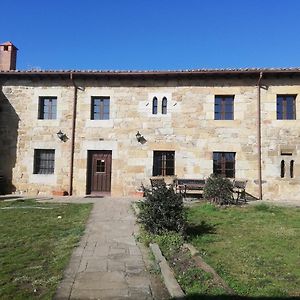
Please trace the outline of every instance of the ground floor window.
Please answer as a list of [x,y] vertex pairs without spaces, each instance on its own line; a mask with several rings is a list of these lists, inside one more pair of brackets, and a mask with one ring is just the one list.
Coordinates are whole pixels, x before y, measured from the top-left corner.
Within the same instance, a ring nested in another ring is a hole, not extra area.
[[49,149],[35,149],[34,152],[34,174],[54,174],[55,150]]
[[233,178],[235,177],[235,152],[213,152],[213,173],[217,175],[220,175],[224,177]]
[[[280,167],[280,177],[283,178],[287,177],[288,176],[287,173],[286,168],[288,168],[288,162],[289,164],[289,174],[290,178],[294,178],[294,160],[290,160],[289,162],[284,160],[281,160]],[[286,165],[287,162],[287,167]]]
[[175,175],[175,151],[154,151],[153,156],[153,176],[170,176]]

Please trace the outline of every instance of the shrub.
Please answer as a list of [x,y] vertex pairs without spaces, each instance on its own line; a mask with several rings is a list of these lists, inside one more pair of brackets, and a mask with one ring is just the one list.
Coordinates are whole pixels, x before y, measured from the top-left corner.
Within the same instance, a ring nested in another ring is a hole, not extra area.
[[233,186],[230,180],[227,178],[222,177],[217,175],[211,174],[206,183],[204,188],[203,197],[211,202],[221,205],[226,204],[234,203],[233,198]]
[[144,202],[141,202],[140,207],[139,221],[143,224],[146,230],[154,234],[162,234],[170,231],[183,233],[185,228],[185,217],[183,205],[183,200],[181,195],[175,193],[172,187],[169,188],[164,185],[161,185],[151,190],[144,188],[145,197],[146,197]]
[[147,246],[151,243],[157,243],[159,246],[163,254],[166,258],[170,258],[174,253],[177,253],[180,248],[183,244],[184,240],[183,236],[179,233],[174,232],[170,232],[159,235],[150,233],[142,229],[139,234],[138,239],[141,242]]

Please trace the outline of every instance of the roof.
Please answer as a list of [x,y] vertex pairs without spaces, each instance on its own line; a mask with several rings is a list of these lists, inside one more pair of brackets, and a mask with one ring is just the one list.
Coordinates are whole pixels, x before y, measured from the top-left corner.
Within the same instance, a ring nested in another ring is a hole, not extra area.
[[178,76],[182,77],[186,76],[209,75],[223,76],[230,75],[258,75],[261,73],[273,75],[285,74],[287,75],[300,74],[300,67],[296,67],[294,68],[243,68],[221,69],[202,69],[180,70],[40,70],[36,69],[28,70],[18,70],[0,71],[0,75],[23,76],[54,76],[58,76],[62,77],[66,76],[75,75],[79,77],[84,76],[101,77],[105,76],[118,77],[135,77],[168,76]]

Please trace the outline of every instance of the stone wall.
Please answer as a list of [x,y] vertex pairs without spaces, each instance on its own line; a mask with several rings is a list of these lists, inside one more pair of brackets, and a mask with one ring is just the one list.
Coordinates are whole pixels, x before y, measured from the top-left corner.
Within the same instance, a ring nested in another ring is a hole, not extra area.
[[[286,79],[277,80],[275,81],[265,81],[266,88],[262,90],[262,149],[263,171],[263,194],[266,199],[279,199],[283,200],[288,199],[299,199],[300,185],[300,172],[299,168],[300,140],[300,85],[298,80]],[[276,109],[276,99],[278,94],[288,94],[297,95],[296,100],[296,120],[277,120]],[[281,160],[285,160],[286,164],[286,171],[284,179],[280,177],[280,166]],[[291,159],[295,161],[294,170],[294,178],[290,178],[289,167]],[[280,152],[293,154],[290,156],[282,156]]]
[[[2,89],[4,97],[8,100],[1,104],[2,110],[6,111],[9,110],[11,114],[5,113],[3,119],[4,127],[9,128],[7,135],[2,136],[3,143],[9,152],[5,151],[7,157],[14,156],[15,163],[11,166],[12,182],[17,191],[32,194],[49,193],[53,190],[58,189],[67,189],[69,182],[70,143],[64,143],[59,141],[56,134],[60,129],[64,129],[69,136],[71,133],[71,122],[72,112],[71,108],[73,96],[73,88],[68,86],[51,86],[34,83],[27,81],[22,82],[11,82],[6,84]],[[33,169],[34,149],[56,149],[55,174],[49,175],[33,174]],[[38,120],[38,102],[39,96],[57,96],[59,100],[57,117],[57,120]],[[18,127],[10,125],[16,117],[18,120]],[[16,137],[17,143],[7,138],[11,134]],[[1,159],[4,166],[7,161]],[[10,172],[4,167],[5,173]],[[15,144],[18,147],[14,148]],[[14,111],[12,114],[12,107]]]
[[12,183],[12,171],[15,166],[16,162],[17,142],[17,137],[19,126],[19,117],[15,109],[4,94],[0,84],[0,176],[2,179],[5,178],[5,182],[2,185],[1,193],[9,193],[15,191],[15,187]]
[[[87,176],[87,160],[88,150],[112,150],[112,196],[125,196],[133,194],[142,184],[149,185],[149,179],[152,175],[153,150],[175,150],[175,172],[178,177],[187,178],[203,178],[209,176],[213,171],[212,151],[225,151],[236,152],[236,178],[248,180],[247,191],[253,195],[258,196],[257,177],[258,179],[256,106],[257,96],[256,79],[233,79],[200,79],[178,80],[149,79],[119,80],[76,80],[78,87],[78,99],[74,163],[74,195],[82,195],[86,194]],[[15,152],[14,163],[10,164],[13,184],[18,190],[34,194],[49,193],[53,190],[69,190],[70,157],[71,141],[61,142],[55,134],[61,129],[71,139],[72,117],[74,88],[71,83],[63,80],[44,80],[34,81],[8,81],[3,87],[3,98],[8,99],[1,103],[2,110],[14,109],[14,124],[15,138],[10,141],[2,134],[3,146],[1,155],[11,156]],[[298,142],[300,125],[299,120],[276,120],[276,94],[300,94],[300,85],[294,80],[274,79],[265,83],[267,88],[262,89],[262,131],[263,193],[265,198],[276,199],[296,198],[299,187]],[[51,175],[41,175],[33,174],[33,153],[36,148],[55,149],[55,173]],[[215,95],[234,95],[234,120],[222,121],[214,119],[214,103]],[[91,96],[110,96],[110,120],[90,120]],[[57,96],[57,120],[38,120],[38,96]],[[292,158],[295,162],[295,178],[280,178],[281,151],[287,148],[292,149]],[[163,96],[168,98],[168,114],[152,115],[152,100],[155,95],[159,99],[159,111]],[[138,143],[136,137],[137,130],[148,140],[145,144]],[[0,123],[0,131],[5,132],[8,123],[2,119]],[[0,168],[5,168],[3,159]]]

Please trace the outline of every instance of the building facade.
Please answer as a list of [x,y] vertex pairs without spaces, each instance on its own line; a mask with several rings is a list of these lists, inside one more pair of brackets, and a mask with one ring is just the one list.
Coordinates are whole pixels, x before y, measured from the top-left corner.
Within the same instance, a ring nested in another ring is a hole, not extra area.
[[148,185],[151,176],[164,176],[168,181],[175,177],[201,179],[215,173],[232,178],[247,180],[247,192],[257,198],[277,200],[297,199],[300,188],[300,172],[299,168],[300,140],[300,69],[256,69],[216,70],[115,72],[97,71],[17,71],[11,66],[0,72],[0,131],[1,153],[0,169],[10,184],[10,191],[22,192],[35,195],[50,194],[54,191],[64,191],[72,195],[107,194],[114,196],[131,196],[140,190],[141,184]]

